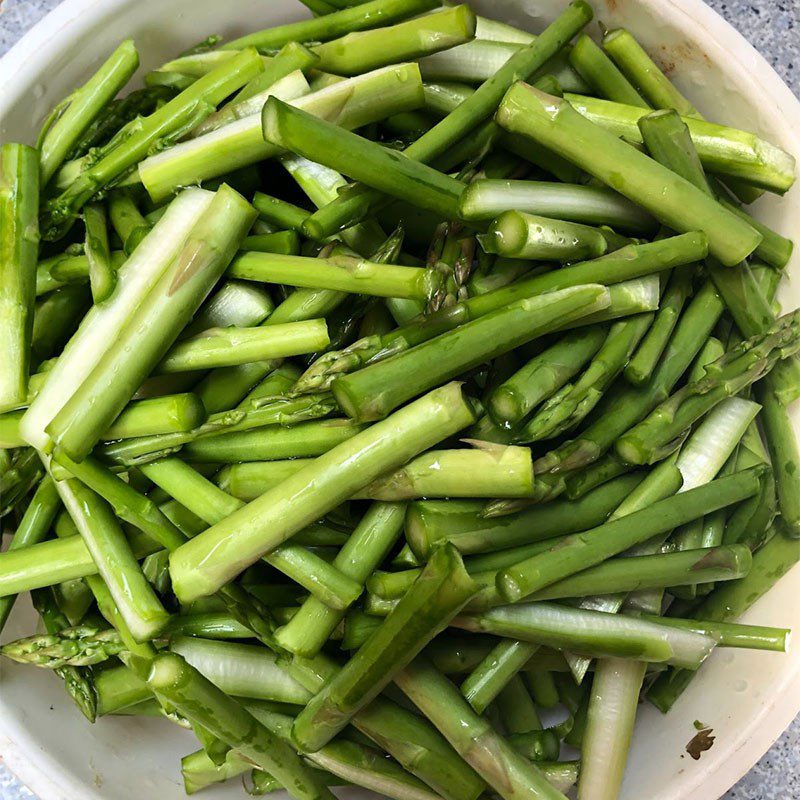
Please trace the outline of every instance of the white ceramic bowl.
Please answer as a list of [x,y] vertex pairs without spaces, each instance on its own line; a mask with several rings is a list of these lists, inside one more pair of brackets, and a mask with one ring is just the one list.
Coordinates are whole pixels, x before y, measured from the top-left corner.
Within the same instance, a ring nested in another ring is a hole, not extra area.
[[[642,706],[622,796],[626,800],[715,800],[730,787],[759,759],[800,710],[800,648],[785,655],[720,649],[666,718],[649,705]],[[146,70],[213,32],[227,37],[298,18],[306,12],[294,0],[66,0],[25,36],[0,62],[0,140],[34,141],[41,121],[50,108],[88,75],[123,37],[135,37]],[[195,747],[189,734],[154,720],[109,717],[89,726],[65,696],[58,681],[44,671],[0,664],[0,757],[43,800],[142,800],[183,798],[178,759]],[[594,0],[596,18],[609,27],[627,25],[670,71],[672,77],[710,119],[753,130],[800,157],[800,104],[758,53],[739,34],[699,0]],[[800,567],[788,575],[748,613],[747,622],[800,628]],[[535,32],[558,13],[566,0],[477,0],[475,9]],[[758,201],[756,215],[787,236],[800,234],[800,187],[783,198],[771,197]],[[694,734],[695,719],[715,728],[716,744],[695,763],[683,751]],[[800,305],[800,256],[797,252],[789,268],[795,282],[782,288],[781,298],[788,309]],[[32,631],[33,617],[27,605],[12,618],[5,636],[18,637]],[[243,796],[240,785],[203,792],[209,800]],[[367,792],[348,792],[348,799],[373,797]]]

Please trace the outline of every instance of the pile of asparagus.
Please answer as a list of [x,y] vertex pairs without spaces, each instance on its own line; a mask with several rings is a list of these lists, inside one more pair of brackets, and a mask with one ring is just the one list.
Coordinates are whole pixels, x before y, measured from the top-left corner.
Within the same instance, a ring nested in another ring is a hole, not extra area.
[[1,646],[4,657],[54,670],[85,716],[155,715],[192,730],[201,747],[181,761],[187,793],[248,772],[253,795],[282,788],[299,800],[331,799],[330,785],[356,784],[395,800],[560,799],[575,783],[580,800],[612,800],[618,795],[641,694],[667,713],[716,646],[784,651],[789,631],[734,622],[800,558],[800,457],[786,408],[800,396],[800,311],[781,316],[774,298],[793,245],[742,208],[766,192],[783,194],[794,182],[794,158],[756,135],[706,121],[626,30],[610,31],[598,45],[584,32],[593,10],[576,0],[538,36],[437,0],[304,0],[315,16],[224,43],[216,35],[145,75],[144,86],[120,97],[140,64],[133,42],[124,41],[93,76],[52,110],[35,146],[4,144],[0,154],[0,515],[11,542],[0,556],[0,628],[19,594],[30,591],[43,631]]

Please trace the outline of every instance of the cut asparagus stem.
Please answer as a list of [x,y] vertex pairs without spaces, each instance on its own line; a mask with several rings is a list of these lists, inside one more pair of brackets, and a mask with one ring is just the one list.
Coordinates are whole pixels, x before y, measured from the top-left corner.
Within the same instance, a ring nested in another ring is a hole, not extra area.
[[103,148],[97,160],[92,160],[62,194],[48,201],[43,210],[42,228],[44,239],[59,238],[72,222],[83,206],[99,191],[137,164],[157,142],[170,141],[213,111],[216,104],[264,69],[261,60],[254,50],[245,50],[200,79],[172,100],[129,130],[123,129],[126,135],[118,134],[109,146]]
[[561,546],[498,573],[497,588],[503,598],[512,602],[522,598],[580,570],[585,569],[652,537],[671,530],[681,524],[755,494],[759,487],[759,469],[754,469],[719,479],[691,490],[655,503],[650,507],[595,528],[593,533],[574,534]]
[[[178,144],[146,159],[139,164],[138,174],[153,200],[158,202],[168,197],[181,187],[210,179],[279,154],[280,148],[264,139],[260,114],[254,113],[204,135]],[[421,79],[416,64],[404,64],[382,68],[293,100],[292,104],[309,115],[314,114],[333,124],[348,128],[358,128],[392,114],[416,108],[422,103]]]
[[131,402],[103,434],[103,439],[109,441],[161,434],[191,431],[206,420],[205,408],[197,395],[192,393],[181,393]]
[[607,307],[610,301],[608,291],[600,285],[587,285],[551,293],[542,297],[519,301],[424,343],[391,359],[335,380],[333,384],[334,397],[348,415],[359,420],[380,419],[403,403],[426,390],[467,370],[548,332],[570,320],[574,320]]
[[235,49],[252,46],[262,50],[274,50],[292,41],[299,42],[312,42],[327,41],[354,31],[364,30],[384,25],[430,11],[436,7],[434,0],[373,0],[350,8],[346,8],[318,18],[274,27],[245,36],[222,45],[222,50]]
[[90,284],[94,303],[100,303],[107,299],[113,292],[116,280],[116,271],[113,265],[109,246],[107,217],[104,206],[99,203],[89,203],[84,207],[83,216],[86,234],[85,239],[85,250],[88,262]]
[[290,41],[284,45],[265,67],[264,72],[254,78],[236,94],[230,104],[234,105],[248,100],[273,86],[283,78],[296,71],[306,72],[319,63],[319,59],[312,51],[298,42]]
[[14,407],[25,402],[27,397],[30,366],[30,352],[33,329],[39,235],[37,217],[38,213],[39,171],[37,151],[25,145],[8,143],[0,147],[0,232],[2,240],[0,247],[0,351],[4,354],[0,368],[0,407]]
[[264,137],[267,142],[322,164],[390,195],[422,207],[448,219],[455,219],[458,215],[458,198],[464,186],[461,182],[419,162],[401,156],[395,152],[325,120],[313,116],[297,106],[291,106],[271,97],[265,105],[262,120]]
[[133,252],[150,230],[151,226],[140,212],[131,196],[122,189],[111,193],[109,197],[109,219],[113,228],[123,243],[124,252],[128,256]]
[[[378,503],[372,505],[333,561],[333,566],[349,577],[362,584],[383,560],[401,532],[406,508],[398,503]],[[276,632],[276,640],[280,646],[297,655],[311,657],[316,655],[344,617],[344,613],[327,607],[316,598],[310,596],[290,622]]]
[[503,689],[531,658],[539,648],[538,645],[511,639],[502,639],[485,658],[468,676],[461,685],[461,692],[471,706],[478,714],[482,714],[489,705]]
[[590,326],[568,334],[534,358],[491,393],[489,409],[498,424],[513,425],[520,422],[537,406],[549,398],[574,376],[599,349],[606,337],[606,329],[596,326]]
[[569,62],[576,70],[595,90],[598,95],[612,101],[646,108],[650,107],[636,89],[597,44],[585,33],[577,38],[569,54]]
[[617,797],[621,786],[633,733],[639,694],[646,670],[646,662],[616,658],[598,659],[589,700],[588,713],[582,747],[582,762],[578,786],[578,797],[582,800],[612,800]]
[[311,694],[282,669],[277,662],[277,656],[263,646],[217,641],[189,636],[179,636],[171,639],[169,647],[171,651],[180,655],[192,666],[226,694],[238,697],[266,700],[303,705],[310,699]]
[[90,489],[73,479],[68,481],[61,481],[56,484],[60,496],[75,523],[84,542],[123,619],[136,641],[145,642],[158,635],[169,620],[169,615],[146,579],[117,520],[108,505]]
[[154,369],[159,373],[173,373],[224,367],[315,352],[325,348],[330,342],[325,320],[318,319],[266,327],[238,328],[234,327],[210,328],[192,338],[175,344]]
[[371,701],[420,651],[423,647],[441,631],[477,590],[476,584],[469,578],[455,549],[446,546],[435,552],[418,580],[387,618],[383,624],[357,652],[346,665],[307,705],[295,721],[292,730],[293,741],[303,750],[313,752],[323,746],[348,724],[353,715]]
[[[404,151],[406,156],[425,164],[433,161],[493,114],[504,93],[516,80],[526,79],[554,55],[584,26],[591,20],[593,13],[587,3],[576,0],[535,41],[512,56],[464,102],[453,109],[448,109],[447,116]],[[383,184],[372,189],[362,186],[356,188],[357,198],[342,198],[322,214],[314,215],[304,227],[306,234],[317,240],[333,234],[366,216],[371,205],[381,197]]]
[[520,754],[496,732],[489,722],[474,711],[453,684],[432,666],[421,659],[417,659],[394,678],[402,690],[444,735],[455,749],[504,800],[520,800],[525,797],[540,800],[564,800],[564,795],[550,785],[534,765]]
[[46,124],[40,135],[38,146],[40,153],[39,160],[42,186],[46,185],[89,128],[100,116],[107,105],[127,83],[139,65],[139,57],[132,40],[124,40],[94,75],[82,86],[71,94],[66,101],[66,106],[51,124]]
[[718,646],[727,647],[736,647],[777,652],[786,652],[790,630],[783,628],[777,628],[698,619],[682,619],[644,614],[644,619],[685,630],[689,630],[709,636],[717,641]]
[[474,36],[476,20],[472,11],[466,6],[457,6],[408,20],[395,25],[367,31],[350,33],[340,38],[315,46],[312,51],[319,57],[318,68],[339,75],[356,75],[384,65],[411,60],[470,41]]
[[[210,593],[255,560],[346,499],[359,488],[386,471],[474,422],[474,413],[461,396],[461,389],[455,384],[448,384],[398,411],[384,422],[372,426],[317,459],[310,465],[176,551],[171,558],[171,572],[174,590],[185,601]],[[210,548],[216,552],[213,565],[201,555]],[[269,522],[274,514],[275,524]]]
[[253,235],[246,237],[242,243],[242,250],[263,253],[271,253],[290,256],[299,256],[300,248],[299,237],[295,231],[282,231],[263,235]]
[[[36,293],[37,297],[69,284],[88,283],[89,275],[89,258],[85,255],[71,255],[67,253],[49,258],[39,262],[36,271]],[[111,256],[111,264],[116,272],[125,263],[126,257],[123,251],[112,251]]]
[[585,466],[597,460],[611,448],[616,439],[658,405],[669,393],[705,343],[724,309],[722,301],[710,280],[700,288],[682,316],[656,372],[646,386],[640,389],[632,387],[615,395],[612,402],[603,406],[599,415],[576,439],[566,443],[535,462],[534,467],[537,472],[570,470]]
[[607,248],[607,243],[601,232],[594,228],[576,223],[551,220],[547,218],[517,211],[506,211],[494,220],[485,234],[479,234],[478,238],[484,251],[508,257],[535,260],[575,261],[598,257],[604,254]]
[[458,617],[453,623],[458,627],[477,632],[484,632],[582,653],[586,655],[632,658],[642,661],[664,662],[697,670],[716,644],[713,638],[689,631],[680,630],[680,636],[673,636],[679,629],[620,615],[574,608],[552,603],[538,602],[518,604],[492,609],[479,615]]
[[680,552],[629,557],[611,560],[573,576],[557,582],[534,594],[531,599],[548,600],[610,594],[656,588],[661,588],[722,580],[734,580],[744,577],[749,571],[752,559],[748,548],[740,545],[728,547],[686,550]]
[[726,353],[722,358],[706,367],[706,376],[697,381],[688,384],[662,403],[647,417],[623,435],[616,444],[616,453],[628,463],[652,463],[674,448],[674,443],[694,422],[724,399],[735,394],[766,375],[779,359],[796,353],[800,348],[796,327],[800,322],[800,314],[794,313],[781,318],[766,334],[749,339]]
[[252,202],[259,214],[259,218],[277,227],[300,231],[303,223],[310,215],[308,211],[278,198],[260,192],[256,192]]
[[[39,485],[21,519],[8,546],[8,552],[27,548],[44,540],[50,530],[51,525],[61,505],[61,501],[53,481],[49,477],[45,477]],[[16,600],[16,595],[11,594],[0,598],[0,632],[4,626]]]
[[731,202],[724,197],[719,197],[719,202],[731,211],[744,219],[762,235],[762,241],[755,251],[755,255],[769,265],[778,269],[783,269],[791,257],[793,250],[793,242],[774,231],[748,214],[737,205]]
[[459,206],[461,215],[465,220],[492,220],[500,213],[511,210],[590,225],[607,225],[613,228],[634,233],[652,231],[656,222],[638,207],[617,193],[604,187],[522,180],[483,179],[472,182],[462,193]]
[[614,480],[583,496],[580,500],[567,502],[560,500],[532,507],[514,515],[492,518],[480,517],[482,504],[460,501],[418,501],[410,504],[406,525],[406,536],[414,552],[421,558],[425,558],[441,543],[448,541],[465,554],[498,551],[594,527],[601,524],[641,480],[641,475],[628,475]]
[[662,298],[659,309],[652,324],[625,368],[624,373],[626,379],[634,385],[640,386],[646,383],[655,370],[669,342],[681,312],[691,292],[691,274],[687,269],[675,272],[670,278]]
[[[537,297],[545,293],[597,282],[612,284],[647,275],[687,263],[706,254],[706,242],[703,234],[686,234],[646,245],[632,245],[594,260],[538,274],[485,294],[472,297],[429,317],[424,324],[413,322],[379,338],[359,340],[345,350],[328,352],[312,366],[294,388],[295,392],[317,391],[329,387],[338,374],[352,372],[368,362],[376,362],[447,332],[460,325],[499,310],[518,300]],[[722,313],[721,302],[718,313]]]
[[[630,33],[624,29],[617,29],[609,32],[604,36],[603,47],[653,106],[659,109],[674,109],[683,116],[702,119],[701,115],[688,99],[683,96]],[[743,202],[750,203],[759,197],[763,192],[741,180],[729,178],[725,181]]]
[[443,279],[439,273],[427,269],[375,263],[364,259],[342,255],[334,255],[327,258],[308,258],[300,256],[245,253],[235,258],[228,271],[229,276],[247,280],[345,292],[383,297],[403,297],[427,301],[442,287]]
[[238,703],[229,697],[178,655],[169,653],[155,656],[147,681],[148,687],[162,700],[172,705],[185,717],[207,729],[251,761],[279,779],[293,797],[299,800],[333,800],[333,796],[321,783],[314,773],[305,766],[299,756],[287,745],[260,723]]
[[[692,614],[698,618],[712,623],[738,619],[747,610],[800,560],[800,550],[795,539],[788,537],[779,529],[765,545],[754,554],[753,565],[748,575],[742,580],[723,585],[700,604]],[[695,673],[687,670],[675,670],[658,679],[647,693],[648,699],[664,713],[668,711],[693,679]]]
[[[66,342],[75,331],[91,303],[90,293],[82,286],[68,286],[51,293],[36,304],[31,345],[31,356],[39,361],[39,369],[42,369],[42,362],[59,354]],[[34,398],[41,384],[37,385],[38,379],[43,381],[44,373],[40,372],[30,376],[28,390],[28,403]]]
[[[509,90],[500,107],[497,119],[500,125],[511,132],[525,135],[554,150],[645,209],[667,226],[679,231],[697,230],[699,219],[703,223],[701,229],[707,234],[711,253],[726,265],[737,264],[753,251],[761,240],[760,234],[688,182],[623,142],[613,134],[587,120],[565,100],[546,95],[520,82]],[[653,187],[658,187],[658,203],[654,199]]]
[[[142,466],[142,470],[146,476],[210,525],[216,524],[244,506],[242,502],[228,495],[190,467],[177,459],[165,459]],[[284,545],[265,556],[267,563],[284,573],[315,595],[327,606],[341,610],[345,609],[361,594],[361,585],[349,578],[310,551],[295,545]]]
[[216,194],[177,254],[148,294],[144,303],[132,314],[93,370],[47,426],[47,431],[58,447],[73,460],[81,461],[131,398],[139,386],[197,310],[234,255],[239,244],[255,218],[255,210],[237,193],[224,185]]
[[47,381],[26,413],[21,424],[21,431],[26,440],[43,451],[52,446],[45,429],[71,396],[78,389],[111,346],[118,331],[142,302],[151,288],[183,247],[191,229],[209,205],[213,195],[205,191],[193,189],[184,192],[171,204],[165,214],[118,273],[116,293],[101,306],[94,306],[86,316],[75,334],[65,348],[55,367],[47,373]]

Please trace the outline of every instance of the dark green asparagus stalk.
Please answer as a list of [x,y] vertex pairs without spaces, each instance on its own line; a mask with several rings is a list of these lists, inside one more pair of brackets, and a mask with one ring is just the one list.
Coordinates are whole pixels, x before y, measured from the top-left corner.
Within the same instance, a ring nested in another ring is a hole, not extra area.
[[675,442],[683,439],[683,433],[699,418],[724,399],[738,393],[767,374],[779,359],[789,357],[800,349],[798,334],[800,314],[796,312],[781,318],[766,334],[749,339],[730,350],[720,359],[706,367],[706,376],[680,389],[660,405],[645,419],[627,432],[616,444],[616,453],[628,463],[643,464],[658,460],[675,448]]
[[540,800],[565,800],[564,795],[550,785],[534,765],[515,750],[507,741],[502,738],[485,718],[478,715],[469,705],[455,686],[432,666],[421,659],[417,659],[394,678],[402,690],[445,736],[455,749],[504,800],[520,800],[524,798]]
[[242,250],[291,256],[298,256],[300,251],[300,243],[298,234],[292,230],[287,230],[267,234],[251,235],[245,238],[242,244]]
[[303,222],[310,216],[310,212],[281,199],[257,191],[253,199],[253,205],[259,213],[259,218],[281,229],[288,229],[299,231],[302,227]]
[[661,300],[661,304],[652,324],[625,368],[624,373],[626,379],[631,383],[638,386],[645,384],[655,370],[669,342],[681,312],[691,292],[691,273],[687,270],[678,270],[670,278]]
[[294,392],[318,391],[328,387],[339,374],[355,371],[366,364],[383,360],[485,315],[497,311],[518,300],[537,297],[542,294],[591,283],[615,284],[687,263],[706,254],[706,244],[704,235],[694,233],[642,245],[632,245],[594,260],[531,276],[513,284],[466,300],[429,317],[424,323],[413,322],[381,337],[359,340],[344,351],[327,353],[312,366],[294,388]]
[[607,307],[610,301],[607,289],[598,285],[587,285],[513,303],[504,309],[477,319],[388,360],[335,380],[332,388],[337,401],[349,416],[361,420],[379,419],[412,397],[481,363],[573,320]]
[[13,407],[25,403],[28,392],[31,340],[33,331],[37,257],[39,238],[37,217],[39,200],[39,171],[37,151],[25,145],[8,143],[0,147],[0,350],[3,354],[0,370],[0,408]]
[[593,533],[574,534],[558,547],[512,567],[499,571],[497,577],[497,590],[506,601],[514,602],[576,572],[594,565],[656,535],[670,531],[679,525],[753,495],[759,488],[760,469],[755,469],[722,478],[658,502],[647,508],[609,522],[594,529]]
[[168,142],[190,129],[211,113],[219,102],[264,69],[261,59],[254,50],[245,50],[194,83],[172,100],[133,127],[123,129],[95,161],[87,166],[62,194],[49,201],[43,210],[43,237],[47,239],[60,238],[82,208],[94,195],[134,166],[158,143]]
[[308,704],[295,721],[292,731],[293,740],[303,750],[314,752],[324,745],[344,727],[356,713],[373,699],[392,679],[395,674],[409,663],[429,641],[441,631],[477,590],[476,584],[469,578],[457,553],[453,548],[446,546],[434,553],[420,577],[383,624],[335,677]]
[[139,57],[132,40],[124,40],[94,75],[82,86],[76,90],[56,109],[57,117],[47,121],[40,135],[38,143],[42,186],[46,185],[65,159],[69,156],[92,126],[101,119],[104,110],[125,85],[139,66]]
[[29,400],[34,397],[38,389],[36,382],[43,377],[41,361],[58,355],[75,330],[91,303],[91,295],[84,286],[66,286],[51,293],[37,302],[34,314],[34,321],[31,348],[32,357],[39,361],[39,371],[30,377],[28,390]]
[[[557,20],[530,44],[513,55],[464,102],[451,111],[444,119],[424,134],[404,151],[405,156],[424,164],[429,163],[444,153],[458,141],[469,135],[478,125],[493,114],[504,93],[514,81],[528,78],[567,43],[575,34],[591,20],[593,13],[588,4],[579,0],[570,5]],[[306,234],[317,240],[331,235],[365,217],[373,203],[380,198],[380,193],[373,190],[386,191],[385,183],[369,188],[357,185],[350,196],[342,198],[312,217],[304,227]]]
[[631,354],[650,326],[654,314],[650,313],[640,315],[614,323],[609,329],[606,339],[578,380],[573,384],[568,384],[553,395],[549,399],[534,416],[515,436],[516,440],[526,442],[555,437],[574,427],[582,421],[597,404],[613,381],[622,371]]
[[[61,505],[58,493],[53,482],[48,476],[41,481],[17,527],[8,546],[8,551],[24,549],[44,540],[50,531],[51,525]],[[0,632],[4,626],[16,600],[16,595],[12,594],[0,597]]]
[[725,265],[737,264],[753,251],[761,240],[761,235],[743,221],[705,195],[694,186],[620,140],[613,134],[588,121],[566,101],[550,96],[520,82],[506,94],[497,116],[500,125],[511,132],[525,135],[553,149],[650,212],[664,224],[678,231],[696,230],[699,226],[708,236],[710,252]]
[[155,656],[146,684],[160,700],[173,706],[185,717],[207,729],[252,762],[278,778],[292,797],[302,800],[333,800],[333,796],[321,783],[314,773],[305,766],[300,758],[289,746],[260,723],[242,706],[219,689],[178,655],[170,653]]
[[493,391],[490,397],[489,406],[490,413],[499,424],[514,425],[521,421],[542,402],[548,400],[596,354],[605,340],[607,333],[603,327],[589,326],[568,334],[528,362],[525,366]]

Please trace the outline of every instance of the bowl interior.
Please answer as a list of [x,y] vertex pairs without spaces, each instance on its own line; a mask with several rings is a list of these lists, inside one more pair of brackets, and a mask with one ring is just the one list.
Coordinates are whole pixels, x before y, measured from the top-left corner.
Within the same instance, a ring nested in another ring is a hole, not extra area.
[[[714,800],[748,770],[800,710],[800,650],[784,655],[731,650],[717,652],[667,717],[648,705],[641,708],[622,800],[646,797],[652,800]],[[158,0],[66,0],[0,62],[0,140],[33,141],[47,111],[93,70],[123,37],[135,38],[145,70],[215,32],[229,37],[303,16],[305,10],[293,0]],[[0,752],[8,765],[44,799],[80,800],[158,798],[166,800],[183,796],[177,760],[195,747],[192,735],[158,721],[135,718],[105,718],[88,727],[51,674],[0,662]],[[734,31],[699,0],[595,0],[596,18],[609,28],[624,24],[638,36],[709,119],[753,130],[800,157],[800,105],[761,57]],[[800,569],[796,569],[749,612],[747,622],[796,627],[800,621]],[[564,7],[561,0],[477,0],[475,9],[536,32]],[[758,201],[754,213],[785,235],[797,235],[796,220],[800,219],[800,190],[794,189],[784,198],[769,196]],[[684,751],[695,732],[695,719],[714,728],[717,743],[695,763]],[[33,614],[27,601],[17,608],[4,637],[13,638],[32,632]],[[781,299],[787,309],[800,305],[798,277],[782,286]],[[232,786],[203,792],[208,799],[242,796],[237,781]],[[796,254],[787,270],[795,277],[800,271],[800,255]],[[366,792],[350,791],[342,794],[352,800],[373,796]],[[589,32],[600,31],[593,21]]]

